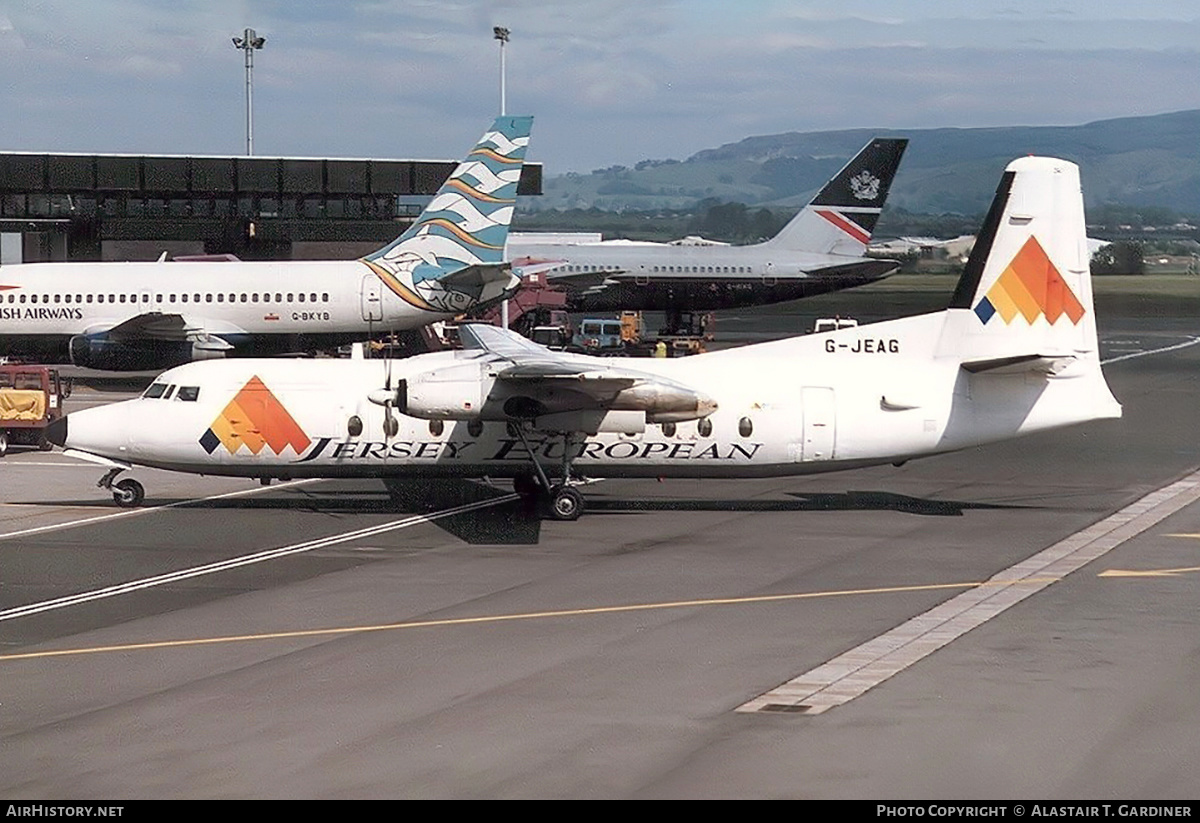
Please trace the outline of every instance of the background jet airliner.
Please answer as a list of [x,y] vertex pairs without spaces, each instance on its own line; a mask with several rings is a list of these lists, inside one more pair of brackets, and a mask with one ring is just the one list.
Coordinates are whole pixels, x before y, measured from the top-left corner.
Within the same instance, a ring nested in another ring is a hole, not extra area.
[[409,329],[452,317],[504,295],[520,284],[502,257],[532,122],[532,117],[500,117],[446,181],[417,221],[394,242],[358,261],[35,263],[0,268],[0,354],[109,370],[159,369],[195,360],[220,358],[230,354],[274,354],[330,348],[386,331]]
[[759,244],[745,246],[632,243],[622,241],[578,244],[546,243],[510,237],[507,255],[518,269],[524,264],[539,264],[546,272],[546,281],[567,291],[569,309],[589,312],[625,309],[699,311],[782,302],[864,284],[888,275],[900,265],[895,261],[863,257],[908,141],[878,138],[866,145],[774,238]]
[[51,425],[48,437],[74,454],[109,466],[106,483],[121,505],[136,505],[145,491],[135,479],[112,480],[134,464],[188,472],[267,478],[445,476],[514,476],[518,491],[544,494],[555,518],[575,519],[584,504],[571,479],[574,471],[592,476],[735,477],[799,474],[901,461],[1121,414],[1101,372],[1078,167],[1064,160],[1028,156],[1009,164],[958,287],[945,311],[672,360],[618,361],[552,352],[505,330],[479,324],[461,327],[468,348],[395,361],[234,360],[189,364],[166,372],[138,399],[73,413]]

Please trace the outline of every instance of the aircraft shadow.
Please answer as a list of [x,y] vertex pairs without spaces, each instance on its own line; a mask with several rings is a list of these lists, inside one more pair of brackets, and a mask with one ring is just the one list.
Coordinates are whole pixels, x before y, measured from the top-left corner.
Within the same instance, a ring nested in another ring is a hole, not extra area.
[[604,498],[587,499],[587,512],[604,512],[613,513],[643,511],[706,511],[757,512],[780,511],[893,511],[926,516],[962,516],[967,509],[1016,510],[1038,508],[1033,506],[1013,504],[998,504],[921,498],[881,491],[851,491],[843,493],[788,493],[792,500],[716,499],[663,499],[659,500]]
[[[512,496],[507,490],[471,480],[414,480],[389,482],[389,491],[380,491],[375,483],[356,488],[315,490],[301,487],[287,490],[286,494],[204,500],[155,496],[147,500],[148,505],[158,507],[175,504],[184,509],[247,511],[285,511],[318,513],[332,516],[370,514],[395,516],[428,515],[474,503]],[[539,543],[541,520],[536,513],[525,508],[521,501],[514,499],[497,505],[440,517],[430,522],[468,544],[523,545]],[[52,505],[121,512],[108,496],[83,500],[27,501],[21,505]]]

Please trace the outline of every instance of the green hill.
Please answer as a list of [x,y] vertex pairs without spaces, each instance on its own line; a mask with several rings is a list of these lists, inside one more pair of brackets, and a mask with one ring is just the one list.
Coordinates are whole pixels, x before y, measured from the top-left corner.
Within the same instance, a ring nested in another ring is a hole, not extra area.
[[758,205],[801,205],[872,136],[909,137],[910,143],[888,202],[914,212],[975,214],[985,210],[1003,167],[1015,157],[1030,154],[1060,156],[1080,164],[1088,205],[1158,206],[1186,214],[1200,214],[1200,109],[1153,116],[1115,119],[1064,127],[946,128],[922,130],[862,129],[758,136],[697,153],[683,161],[643,161],[630,168],[617,166],[584,175],[547,176],[542,197],[529,199],[528,209],[598,208],[608,210],[685,208],[706,197]]

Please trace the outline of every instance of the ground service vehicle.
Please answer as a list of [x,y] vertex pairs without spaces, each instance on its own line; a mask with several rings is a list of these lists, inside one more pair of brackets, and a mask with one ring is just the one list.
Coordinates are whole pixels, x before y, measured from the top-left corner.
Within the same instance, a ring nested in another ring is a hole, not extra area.
[[46,426],[63,416],[62,402],[70,393],[70,383],[62,379],[57,370],[43,366],[0,364],[0,458],[6,454],[10,444],[36,445],[45,451],[53,447],[44,436]]

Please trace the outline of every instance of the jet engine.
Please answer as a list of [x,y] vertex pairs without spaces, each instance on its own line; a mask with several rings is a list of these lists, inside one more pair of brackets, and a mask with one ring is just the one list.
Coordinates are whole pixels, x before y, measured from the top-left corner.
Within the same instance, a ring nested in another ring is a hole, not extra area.
[[71,338],[69,344],[70,360],[75,366],[108,371],[160,371],[197,360],[219,359],[224,357],[229,345],[222,341],[224,348],[213,346],[209,340],[194,341],[129,340],[114,340],[105,335],[79,335]]

